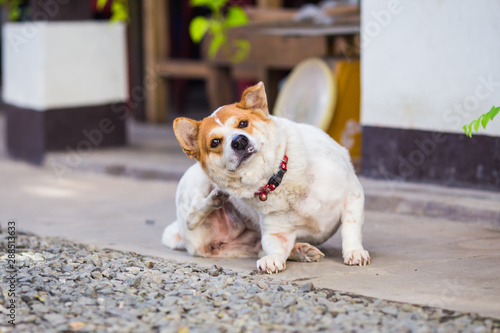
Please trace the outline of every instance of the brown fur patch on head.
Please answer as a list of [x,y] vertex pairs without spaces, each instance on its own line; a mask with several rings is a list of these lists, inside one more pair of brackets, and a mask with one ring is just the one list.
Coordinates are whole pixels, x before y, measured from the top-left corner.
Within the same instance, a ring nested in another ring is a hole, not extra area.
[[[240,108],[238,104],[234,103],[234,104],[224,106],[213,115],[205,118],[201,121],[199,126],[198,143],[200,157],[198,160],[203,163],[210,153],[222,154],[222,147],[225,138],[217,136],[217,131],[214,131],[215,128],[223,126],[238,129],[252,135],[256,122],[267,122],[271,121],[267,114],[260,109],[253,110]],[[215,149],[210,147],[211,140],[218,139],[222,140],[221,145]],[[247,126],[243,128],[239,128],[239,123],[246,120]]]

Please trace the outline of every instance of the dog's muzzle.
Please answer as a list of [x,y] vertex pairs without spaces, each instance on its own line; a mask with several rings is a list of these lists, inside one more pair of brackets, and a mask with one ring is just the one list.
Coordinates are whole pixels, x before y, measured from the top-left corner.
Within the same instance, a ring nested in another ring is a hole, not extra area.
[[245,135],[239,134],[232,139],[231,143],[231,147],[234,153],[234,157],[236,158],[236,165],[235,170],[240,166],[242,162],[249,158],[252,154],[257,152],[254,146],[250,141]]
[[236,151],[241,151],[246,150],[246,149],[248,145],[249,141],[247,137],[243,135],[238,135],[232,140],[231,145],[232,149]]

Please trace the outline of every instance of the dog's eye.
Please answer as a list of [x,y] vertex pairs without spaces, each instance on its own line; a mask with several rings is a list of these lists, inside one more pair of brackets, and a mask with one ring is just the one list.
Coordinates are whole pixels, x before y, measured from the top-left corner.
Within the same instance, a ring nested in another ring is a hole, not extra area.
[[248,126],[248,122],[247,120],[243,120],[239,122],[238,127],[239,128],[246,128]]
[[221,139],[212,139],[210,144],[211,148],[215,148],[219,146],[221,142]]

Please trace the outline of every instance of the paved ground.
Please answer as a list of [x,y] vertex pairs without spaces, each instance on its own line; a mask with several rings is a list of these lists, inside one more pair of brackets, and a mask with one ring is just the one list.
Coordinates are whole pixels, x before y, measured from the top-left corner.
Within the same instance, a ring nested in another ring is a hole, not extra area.
[[[342,264],[340,242],[338,235],[321,247],[327,255],[320,263],[289,263],[286,271],[271,277],[300,282],[312,281],[316,286],[409,303],[428,305],[500,318],[500,287],[497,282],[500,271],[500,193],[444,188],[438,186],[407,184],[362,179],[367,195],[367,221],[364,229],[365,245],[372,255],[372,265],[365,267],[348,267]],[[126,149],[94,151],[76,160],[69,152],[49,154],[44,169],[4,160],[0,160],[0,181],[3,189],[0,193],[0,221],[4,227],[8,219],[15,219],[20,230],[29,231],[44,236],[60,236],[71,240],[186,262],[198,263],[205,268],[216,264],[239,271],[252,271],[255,267],[255,260],[218,260],[188,257],[185,252],[174,252],[161,247],[160,236],[164,227],[175,219],[174,195],[178,178],[192,162],[181,153],[168,127],[131,126],[132,145]]]

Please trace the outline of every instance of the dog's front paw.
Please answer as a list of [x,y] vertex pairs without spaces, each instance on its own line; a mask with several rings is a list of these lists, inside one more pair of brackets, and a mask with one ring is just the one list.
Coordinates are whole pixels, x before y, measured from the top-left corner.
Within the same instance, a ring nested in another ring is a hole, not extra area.
[[363,249],[357,249],[355,250],[347,251],[347,252],[343,254],[344,259],[344,263],[348,265],[355,265],[364,266],[368,264],[369,266],[370,262],[370,257],[369,252]]
[[285,269],[286,267],[286,259],[284,260],[281,256],[277,255],[269,255],[263,257],[257,261],[257,269],[262,272],[267,272],[268,274],[277,273]]
[[211,200],[211,203],[212,207],[216,208],[220,208],[228,199],[229,198],[229,194],[217,188],[213,189],[215,190],[212,190],[209,196]]

